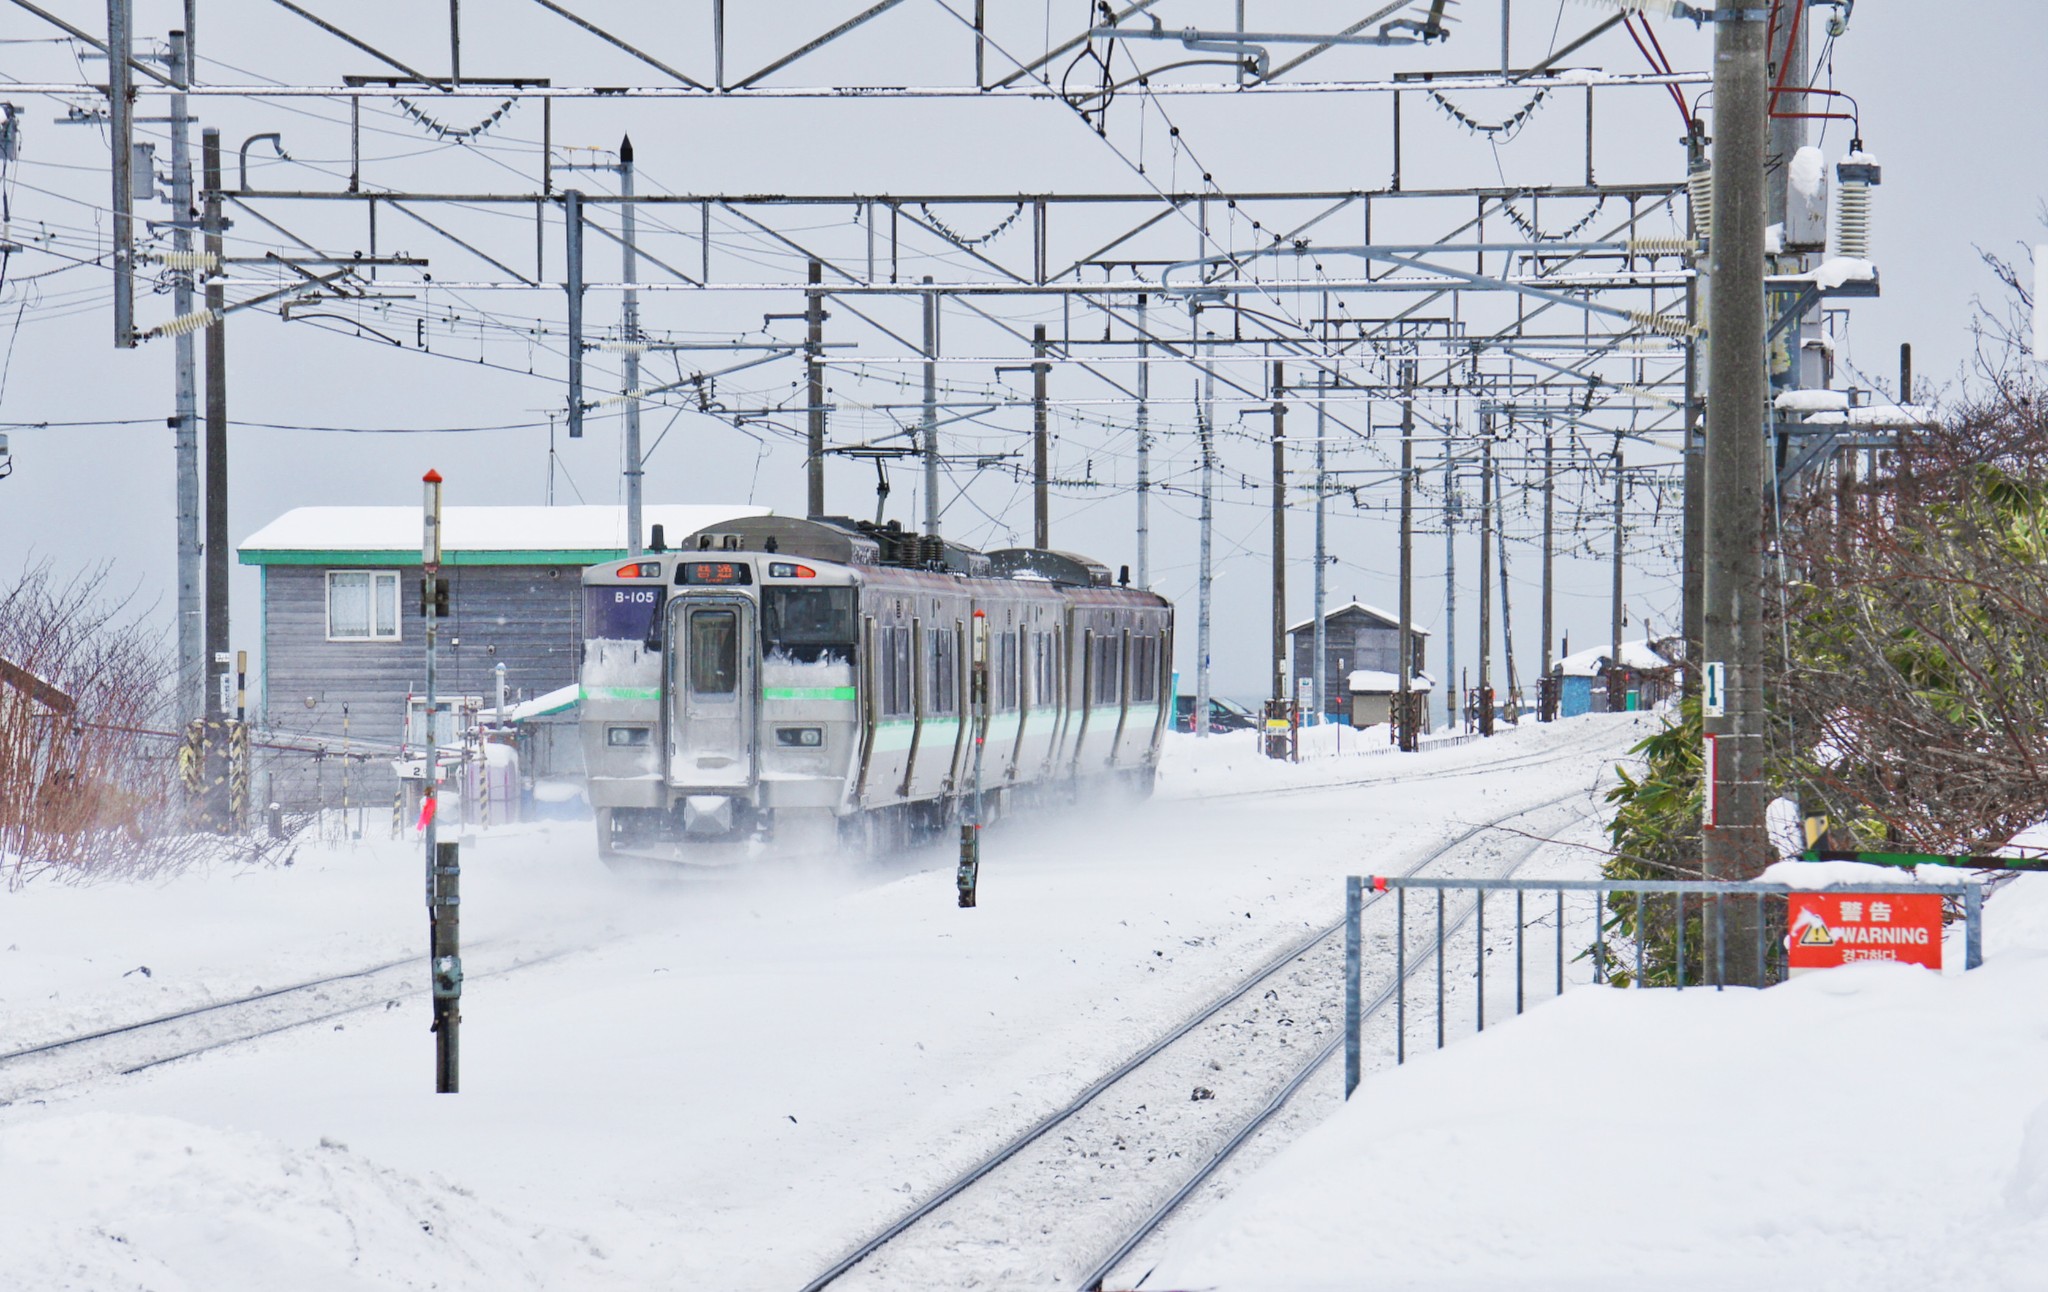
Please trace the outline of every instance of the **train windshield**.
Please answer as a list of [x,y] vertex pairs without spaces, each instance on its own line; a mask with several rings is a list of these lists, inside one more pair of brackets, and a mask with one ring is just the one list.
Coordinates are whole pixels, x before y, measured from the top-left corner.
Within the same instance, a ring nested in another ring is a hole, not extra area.
[[585,588],[585,638],[642,642],[648,638],[655,616],[662,604],[663,590],[660,586],[636,587],[602,585]]
[[849,587],[804,588],[772,586],[762,590],[763,631],[767,654],[802,662],[835,661],[851,663],[857,638],[856,589]]

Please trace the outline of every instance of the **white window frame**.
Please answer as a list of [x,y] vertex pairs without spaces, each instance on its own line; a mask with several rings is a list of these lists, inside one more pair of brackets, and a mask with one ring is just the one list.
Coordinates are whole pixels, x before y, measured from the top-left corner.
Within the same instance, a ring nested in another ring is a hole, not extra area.
[[[331,569],[325,572],[323,608],[325,639],[330,642],[396,642],[402,640],[403,611],[400,596],[400,572],[392,570]],[[367,634],[338,636],[334,633],[331,606],[333,580],[338,575],[369,575],[371,593],[368,619],[370,630]],[[378,596],[381,588],[388,584],[391,590],[392,630],[388,633],[378,633],[376,629]]]

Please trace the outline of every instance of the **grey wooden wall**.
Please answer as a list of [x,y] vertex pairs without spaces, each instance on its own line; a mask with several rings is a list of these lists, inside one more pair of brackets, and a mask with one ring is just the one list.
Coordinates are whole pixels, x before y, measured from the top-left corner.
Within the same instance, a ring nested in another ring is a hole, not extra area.
[[[356,743],[395,747],[402,738],[407,695],[424,692],[424,626],[418,612],[419,566],[389,566],[400,574],[400,640],[328,642],[326,630],[326,576],[329,566],[266,566],[262,688],[263,723],[273,731],[320,739],[339,749],[346,706],[349,734]],[[506,664],[509,701],[542,694],[577,681],[582,640],[580,566],[453,566],[443,569],[451,587],[451,616],[441,624],[437,690],[444,697],[472,695],[494,702],[494,666]],[[336,804],[341,775],[337,764],[315,769],[312,758],[274,752],[265,761],[280,801],[290,808],[310,807],[323,791],[330,807]],[[351,769],[350,793],[388,802],[397,785],[383,757]]]

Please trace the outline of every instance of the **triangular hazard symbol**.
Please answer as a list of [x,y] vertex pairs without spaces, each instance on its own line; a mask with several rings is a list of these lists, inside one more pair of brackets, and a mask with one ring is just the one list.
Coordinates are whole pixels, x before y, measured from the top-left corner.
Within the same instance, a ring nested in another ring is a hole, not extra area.
[[1808,920],[1798,941],[1801,946],[1831,946],[1835,941],[1826,926],[1816,918]]

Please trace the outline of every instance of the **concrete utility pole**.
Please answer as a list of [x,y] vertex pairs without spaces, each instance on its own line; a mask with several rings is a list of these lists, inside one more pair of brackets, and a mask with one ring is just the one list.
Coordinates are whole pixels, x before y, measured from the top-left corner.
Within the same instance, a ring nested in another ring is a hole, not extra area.
[[1399,748],[1412,753],[1420,747],[1416,720],[1417,706],[1413,703],[1412,680],[1415,668],[1411,623],[1413,616],[1413,438],[1414,426],[1412,396],[1413,364],[1404,364],[1404,396],[1400,431],[1401,443],[1400,513],[1397,676]]
[[1200,529],[1198,582],[1199,600],[1197,653],[1197,691],[1193,719],[1194,735],[1205,739],[1209,733],[1212,574],[1214,362],[1213,332],[1208,334],[1198,416],[1201,465]]
[[[1682,524],[1681,627],[1686,653],[1685,683],[1687,694],[1696,694],[1700,686],[1703,651],[1704,548],[1706,489],[1704,403],[1700,384],[1710,347],[1706,336],[1695,336],[1687,347],[1685,363],[1685,446],[1683,460],[1684,507]],[[1708,137],[1698,121],[1687,137],[1689,172],[1694,181],[1706,173],[1706,183],[1690,183],[1689,213],[1694,240],[1711,247],[1711,178],[1708,159]],[[1698,325],[1703,311],[1711,309],[1711,275],[1699,272],[1687,286],[1687,324]],[[1704,270],[1711,265],[1695,261]]]
[[[1622,646],[1625,611],[1624,597],[1625,483],[1623,458],[1618,440],[1614,454],[1614,522],[1612,568],[1610,665],[1618,669],[1622,663]],[[1615,708],[1615,697],[1610,693],[1609,708]]]
[[1136,416],[1137,462],[1136,500],[1137,510],[1136,557],[1137,587],[1150,590],[1149,549],[1150,436],[1148,420],[1149,380],[1149,333],[1147,323],[1147,295],[1139,294],[1136,303],[1136,319],[1139,361],[1136,384],[1137,399]]
[[[206,400],[204,586],[204,645],[207,717],[216,720],[224,716],[222,679],[226,676],[229,646],[228,483],[227,392],[224,313],[225,303],[222,276],[217,269],[208,278],[204,293],[207,318],[205,349]],[[211,263],[218,265],[223,252],[219,131],[209,128],[202,132],[202,180],[204,191],[204,249]],[[209,763],[225,758],[225,739],[208,742]],[[224,763],[218,780],[209,775],[209,784],[225,785]]]
[[1285,524],[1286,508],[1285,417],[1286,407],[1280,397],[1285,388],[1283,363],[1275,361],[1272,366],[1272,516],[1272,575],[1271,644],[1272,696],[1279,701],[1287,701],[1286,620],[1286,545]]
[[[174,453],[176,479],[178,707],[181,726],[205,715],[205,685],[199,442],[197,396],[196,336],[186,328],[173,337],[175,378]],[[181,263],[172,272],[173,315],[181,319],[193,314],[193,240],[194,218],[187,95],[179,91],[170,97],[171,199],[172,246]],[[189,48],[185,31],[172,31],[169,36],[169,67],[171,79],[181,87],[189,85]]]
[[1554,595],[1554,443],[1552,435],[1545,433],[1544,447],[1543,524],[1541,633],[1542,639],[1540,677],[1549,677],[1553,663]]
[[1461,700],[1456,650],[1456,590],[1455,523],[1458,513],[1456,492],[1455,455],[1451,424],[1447,421],[1444,427],[1444,497],[1443,516],[1445,536],[1445,618],[1444,661],[1447,722],[1454,730],[1459,721]]
[[108,84],[112,230],[114,341],[117,348],[132,348],[136,343],[133,308],[134,292],[133,171],[134,149],[132,73],[132,0],[108,0]]
[[563,191],[565,246],[565,275],[568,387],[567,410],[569,438],[581,438],[584,430],[583,364],[583,322],[584,288],[582,192],[571,188]]
[[[641,555],[646,537],[643,521],[643,487],[644,467],[641,440],[640,362],[638,347],[640,335],[637,293],[630,285],[623,292],[622,319],[622,339],[624,343],[625,443],[625,482],[629,555]],[[620,203],[622,234],[622,281],[628,285],[637,282],[636,204],[630,200],[635,194],[634,152],[629,136],[625,136],[619,148],[617,170],[621,194],[626,200]]]
[[1481,501],[1479,528],[1479,612],[1478,641],[1479,731],[1482,736],[1493,735],[1493,700],[1491,686],[1491,624],[1492,516],[1493,510],[1491,449],[1492,437],[1491,414],[1482,414],[1480,479]]
[[[1763,656],[1763,437],[1766,366],[1763,305],[1765,153],[1768,127],[1765,25],[1754,10],[1740,10],[1716,23],[1714,92],[1713,232],[1710,252],[1709,377],[1705,481],[1704,660],[1725,664],[1725,712],[1705,719],[1713,812],[1704,832],[1703,867],[1709,880],[1753,878],[1770,859],[1764,812],[1761,667]],[[1748,957],[1732,956],[1730,965],[1747,967]]]
[[1049,499],[1048,492],[1049,460],[1047,382],[1049,366],[1046,362],[1046,327],[1042,324],[1033,326],[1033,451],[1034,473],[1033,497],[1034,517],[1034,546],[1040,549],[1049,548]]
[[1505,499],[1501,492],[1497,466],[1495,472],[1495,488],[1497,503],[1494,514],[1494,535],[1497,546],[1497,564],[1501,611],[1501,654],[1509,721],[1519,723],[1519,709],[1514,705],[1520,689],[1513,647],[1511,595],[1511,584],[1505,528]]
[[[939,535],[939,459],[937,421],[936,359],[938,339],[937,296],[928,290],[922,293],[923,315],[923,395],[922,438],[924,462],[924,485],[925,535],[935,537]],[[923,277],[923,284],[928,288],[934,279],[928,275]]]
[[[1315,565],[1313,577],[1313,633],[1314,723],[1319,726],[1325,721],[1328,705],[1326,596],[1326,498],[1327,478],[1326,455],[1326,405],[1323,391],[1328,383],[1328,374],[1319,370],[1318,383],[1316,438]],[[1328,316],[1327,303],[1324,308],[1324,317]]]
[[814,259],[808,262],[806,306],[807,339],[806,344],[808,391],[807,402],[807,516],[814,518],[826,515],[824,475],[826,423],[823,351],[823,324],[822,263]]

